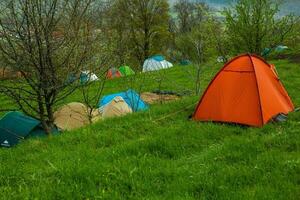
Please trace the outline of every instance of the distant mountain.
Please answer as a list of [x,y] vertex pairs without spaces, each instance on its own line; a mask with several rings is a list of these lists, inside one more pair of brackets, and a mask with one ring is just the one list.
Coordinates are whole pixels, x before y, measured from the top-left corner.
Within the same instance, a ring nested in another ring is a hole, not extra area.
[[[282,1],[284,2],[280,9],[280,15],[287,15],[292,13],[300,16],[300,0],[286,0]],[[233,3],[237,1],[235,0],[190,0],[193,1],[204,2],[208,4],[209,6],[218,10],[220,10],[225,7],[229,6],[231,4],[235,4]],[[178,0],[169,0],[170,4],[172,5]]]

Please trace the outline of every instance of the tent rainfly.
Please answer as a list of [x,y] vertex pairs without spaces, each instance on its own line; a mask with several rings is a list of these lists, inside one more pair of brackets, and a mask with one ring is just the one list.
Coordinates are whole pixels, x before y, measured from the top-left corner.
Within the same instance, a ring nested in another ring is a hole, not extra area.
[[154,71],[169,68],[173,67],[173,64],[167,61],[166,61],[164,57],[160,55],[159,55],[148,58],[144,61],[143,68],[143,72],[152,71]]
[[[88,109],[84,104],[76,102],[72,102],[63,106],[57,111],[54,113],[54,117],[56,126],[63,130],[71,130],[79,128],[84,126],[90,124],[89,118]],[[92,114],[92,122],[97,121],[99,113],[98,114],[96,109]]]
[[99,79],[96,74],[93,73],[88,70],[84,71],[82,71],[80,75],[80,81],[81,83],[85,83],[91,81],[95,81],[99,80]]
[[131,108],[121,96],[116,96],[107,104],[100,108],[102,114],[102,118],[109,118],[113,117],[122,116],[127,114],[132,113],[132,109]]
[[111,102],[115,97],[119,96],[123,98],[128,105],[132,110],[134,112],[148,109],[148,106],[134,90],[131,89],[127,90],[127,91],[114,94],[111,94],[103,97],[100,101],[98,105],[99,108],[103,107],[107,104]]
[[294,108],[293,104],[284,87],[280,81],[273,65],[268,64],[265,60],[257,56],[248,54],[244,54],[234,58],[226,64],[216,75],[209,85],[201,99],[193,115],[193,120],[224,122],[241,124],[258,127],[261,127],[273,119],[280,114],[287,114],[295,109]]
[[[11,147],[19,143],[21,140],[26,139],[30,137],[40,136],[44,136],[47,134],[46,133],[43,128],[41,122],[31,117],[25,115],[19,112],[8,112],[0,121],[0,146],[5,147]],[[52,133],[58,133],[58,129],[54,129]]]
[[107,73],[107,79],[109,79],[118,78],[122,76],[121,72],[116,68],[110,68]]
[[190,65],[193,63],[191,61],[187,59],[184,59],[180,61],[180,65],[185,66]]
[[136,73],[128,66],[122,66],[119,68],[119,72],[120,72],[122,76],[126,76],[133,75]]

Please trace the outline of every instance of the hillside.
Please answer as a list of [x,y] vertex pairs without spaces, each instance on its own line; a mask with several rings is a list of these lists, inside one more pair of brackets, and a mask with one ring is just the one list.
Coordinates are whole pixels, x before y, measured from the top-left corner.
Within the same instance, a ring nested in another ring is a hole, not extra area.
[[[195,103],[199,100],[199,96],[187,96],[175,102],[154,105],[147,111],[133,114],[125,117],[105,120],[88,127],[48,138],[32,139],[26,141],[12,149],[0,149],[0,199],[297,199],[300,195],[299,185],[300,175],[299,159],[300,151],[300,112],[290,114],[288,121],[280,124],[269,124],[261,128],[252,128],[233,125],[212,123],[201,123],[188,120],[188,116],[193,112]],[[157,88],[157,84],[153,81],[160,77],[165,76],[162,88],[176,91],[193,90],[193,82],[188,72],[192,67],[177,67],[157,73],[147,74],[142,91],[150,91]],[[281,78],[296,106],[300,106],[299,86],[300,82],[299,65],[286,60],[274,61]],[[138,84],[122,78],[109,81],[105,89],[105,94],[124,90],[131,86],[135,88]],[[211,63],[205,66],[202,76],[202,92],[210,80],[222,65]],[[81,100],[77,93],[65,101],[68,102]],[[7,107],[10,103],[2,98],[0,106]]]

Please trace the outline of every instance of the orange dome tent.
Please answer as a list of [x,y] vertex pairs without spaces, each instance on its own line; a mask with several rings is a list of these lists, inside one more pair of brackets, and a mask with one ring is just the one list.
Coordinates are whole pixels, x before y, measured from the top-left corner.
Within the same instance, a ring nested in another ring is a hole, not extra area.
[[193,120],[205,121],[228,122],[260,127],[269,122],[274,117],[281,113],[286,114],[294,110],[293,104],[285,89],[281,83],[278,77],[274,66],[269,64],[261,58],[257,56],[248,54],[244,54],[234,58],[225,65],[217,74],[211,82],[202,97],[193,115]]
[[110,79],[117,78],[122,76],[119,70],[115,68],[110,68],[107,73],[107,78]]

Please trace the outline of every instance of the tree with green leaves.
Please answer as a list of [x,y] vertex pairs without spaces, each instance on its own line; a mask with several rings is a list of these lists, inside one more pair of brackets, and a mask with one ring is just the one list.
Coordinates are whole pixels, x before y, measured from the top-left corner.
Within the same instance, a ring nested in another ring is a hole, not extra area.
[[281,17],[277,14],[280,10],[280,4],[278,1],[270,0],[240,0],[230,8],[224,10],[224,14],[226,18],[227,34],[229,35],[232,46],[234,53],[238,53],[245,52],[260,54],[264,48],[272,48],[284,42],[291,32],[294,26],[295,22],[295,18],[291,15]]
[[163,53],[167,48],[168,39],[169,33],[168,29],[169,15],[169,6],[167,0],[121,0],[117,1],[118,7],[118,13],[122,19],[119,22],[121,26],[123,23],[124,31],[128,30],[126,37],[128,38],[129,43],[127,43],[131,51],[131,55],[134,56],[140,65],[144,62],[143,61],[153,54],[159,53]]
[[198,25],[200,22],[204,20],[209,9],[208,5],[206,3],[202,2],[194,2],[187,0],[178,0],[175,4],[173,9],[174,9],[175,14],[176,14],[178,31],[179,33],[183,33],[190,32],[194,26]]
[[217,51],[215,47],[217,46],[217,40],[211,35],[215,35],[215,31],[219,29],[219,25],[214,19],[209,17],[208,18],[192,28],[190,32],[181,35],[176,38],[176,45],[179,51],[185,53],[186,58],[193,62],[194,69],[188,74],[194,79],[195,87],[195,94],[200,95],[200,78],[203,68],[203,64],[208,61],[211,56],[216,54]]

